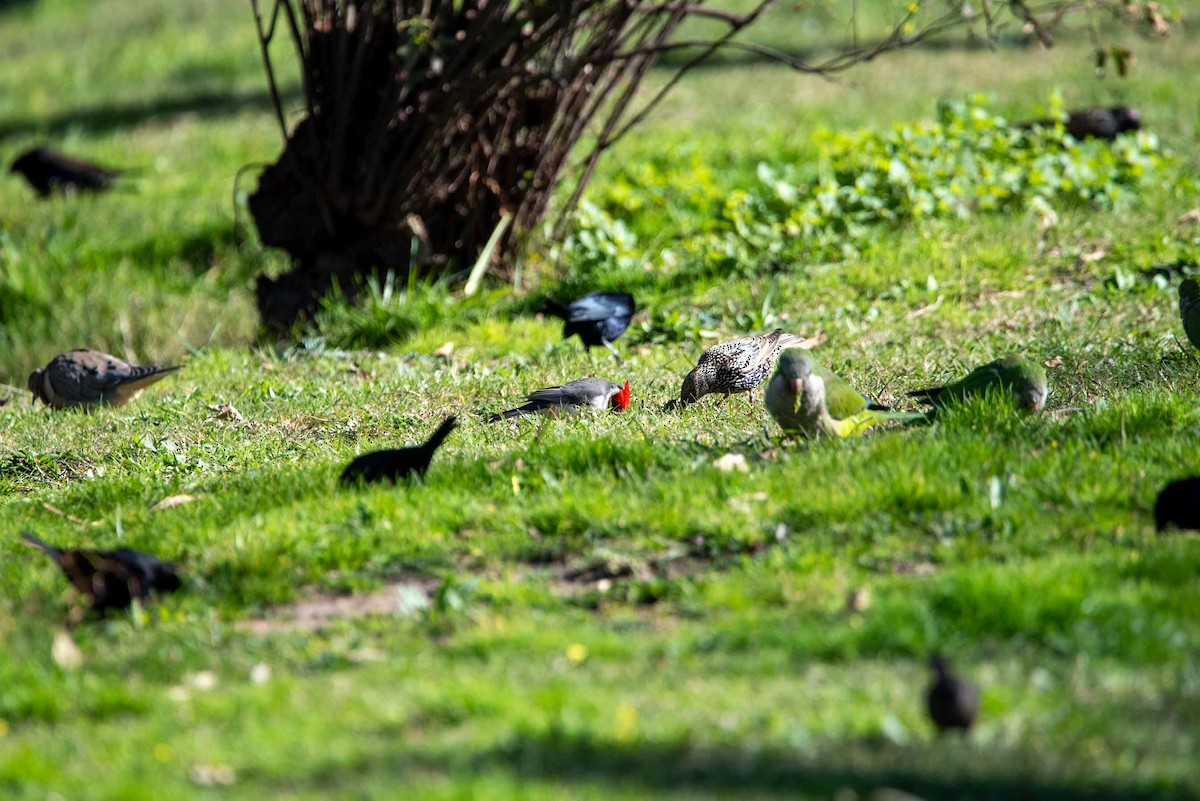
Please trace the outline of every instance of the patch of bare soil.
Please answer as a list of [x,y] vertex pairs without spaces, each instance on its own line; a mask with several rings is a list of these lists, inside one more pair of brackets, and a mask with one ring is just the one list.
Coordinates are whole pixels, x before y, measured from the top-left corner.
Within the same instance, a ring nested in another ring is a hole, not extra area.
[[241,621],[236,625],[240,630],[255,634],[264,635],[283,632],[316,631],[339,620],[374,615],[408,617],[427,608],[440,580],[429,576],[406,576],[393,581],[379,591],[363,594],[345,594],[319,593],[292,603],[272,608],[266,615]]

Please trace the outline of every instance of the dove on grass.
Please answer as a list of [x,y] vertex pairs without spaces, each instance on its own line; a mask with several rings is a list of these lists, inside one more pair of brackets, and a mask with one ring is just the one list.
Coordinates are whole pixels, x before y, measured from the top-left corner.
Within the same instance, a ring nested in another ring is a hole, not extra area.
[[183,585],[175,567],[148,553],[128,548],[105,550],[58,548],[25,531],[21,536],[27,544],[40,550],[53,558],[73,587],[90,602],[92,609],[104,616],[109,609],[121,610],[129,607],[135,599],[144,599],[152,592],[163,594],[178,590]]
[[136,366],[109,354],[85,349],[77,349],[58,355],[44,367],[33,371],[28,378],[28,387],[35,397],[51,408],[60,409],[75,407],[89,408],[102,405],[121,406],[133,399],[142,389],[162,379],[166,374],[178,370],[181,366]]
[[855,390],[842,378],[817,363],[808,352],[797,348],[787,348],[780,354],[776,371],[769,382],[764,398],[766,408],[785,433],[816,437],[824,434],[840,437],[856,436],[872,426],[890,420],[922,420],[927,416],[919,413],[894,412],[874,404]]
[[1044,407],[1048,393],[1046,373],[1041,365],[1016,353],[1010,353],[1001,358],[972,370],[966,377],[946,385],[908,392],[908,396],[928,403],[936,409],[973,397],[982,396],[992,392],[1007,392],[1018,409],[1030,411],[1039,411]]

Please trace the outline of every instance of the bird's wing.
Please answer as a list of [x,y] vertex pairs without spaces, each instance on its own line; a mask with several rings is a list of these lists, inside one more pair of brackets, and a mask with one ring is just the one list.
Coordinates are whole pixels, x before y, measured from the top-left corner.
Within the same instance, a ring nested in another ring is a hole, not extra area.
[[838,419],[849,418],[867,408],[867,400],[843,379],[823,366],[814,365],[814,371],[824,382],[826,407],[831,417]]
[[573,322],[599,321],[613,317],[624,317],[631,316],[634,312],[634,301],[632,295],[627,293],[611,292],[596,292],[588,295],[570,304],[568,321]]

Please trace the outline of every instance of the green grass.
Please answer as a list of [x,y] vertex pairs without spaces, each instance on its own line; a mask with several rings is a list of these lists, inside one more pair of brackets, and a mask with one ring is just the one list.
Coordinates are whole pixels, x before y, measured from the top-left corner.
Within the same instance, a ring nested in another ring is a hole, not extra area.
[[[1154,278],[1152,265],[1195,260],[1199,228],[1176,220],[1195,203],[1198,99],[1187,31],[1140,53],[1137,71],[1124,83],[1092,77],[1086,37],[1069,36],[1057,51],[933,49],[880,60],[831,85],[751,62],[700,70],[607,161],[588,198],[636,234],[612,258],[549,277],[550,245],[530,256],[521,292],[499,282],[471,300],[444,286],[377,287],[362,307],[326,309],[320,331],[286,353],[254,346],[253,275],[284,266],[235,225],[231,181],[242,164],[274,158],[280,139],[265,102],[248,7],[236,2],[45,0],[0,12],[0,157],[42,137],[84,156],[145,167],[128,190],[39,204],[19,181],[0,180],[0,380],[14,397],[0,417],[0,796],[20,798],[843,799],[894,786],[927,798],[1200,798],[1200,543],[1193,534],[1154,534],[1150,510],[1161,485],[1198,468],[1200,356],[1184,341],[1175,306],[1176,277]],[[1133,208],[1114,214],[1071,208],[1045,233],[1034,215],[995,215],[874,230],[863,256],[839,263],[727,261],[694,250],[712,198],[755,186],[758,163],[809,165],[815,128],[878,128],[933,116],[935,99],[986,90],[1001,113],[1025,117],[1056,88],[1071,106],[1127,98],[1179,158],[1170,180],[1147,187]],[[1046,413],[1028,418],[982,402],[927,425],[880,431],[855,442],[777,443],[764,410],[744,397],[664,411],[700,350],[721,338],[776,326],[829,337],[817,354],[861,389],[889,402],[1015,348],[1052,365]],[[60,668],[51,647],[73,601],[56,569],[16,540],[21,528],[57,542],[144,547],[180,563],[186,590],[143,611],[73,629],[83,666]],[[86,345],[149,361],[186,359],[186,367],[122,410],[56,415],[30,405],[24,377],[57,351]],[[584,352],[530,313],[547,290],[566,295],[592,285],[633,288],[645,310],[620,344],[627,366]],[[627,413],[489,427],[482,418],[536,388],[591,373],[632,381],[635,401]],[[419,441],[449,412],[463,418],[420,485],[339,491],[335,475],[356,452]],[[927,653],[943,651],[983,687],[983,719],[970,741],[934,740],[921,710]],[[292,603],[331,596],[386,597],[402,590],[394,613],[337,619],[316,630],[285,626]],[[819,15],[816,33],[783,12],[767,38],[796,48],[839,23]],[[746,456],[747,472],[722,472],[712,463],[729,452]],[[233,403],[244,419],[220,419],[209,405]],[[851,613],[845,598],[866,589],[870,603]],[[196,499],[164,510],[154,505],[180,493]]]

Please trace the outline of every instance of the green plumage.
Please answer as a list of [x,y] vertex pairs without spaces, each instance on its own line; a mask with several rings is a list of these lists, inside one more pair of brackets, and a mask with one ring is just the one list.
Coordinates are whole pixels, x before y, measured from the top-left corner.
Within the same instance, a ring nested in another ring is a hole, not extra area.
[[993,392],[1007,393],[1012,399],[1017,408],[1030,411],[1039,411],[1044,407],[1048,393],[1046,374],[1043,366],[1016,353],[1010,353],[999,359],[974,369],[965,377],[947,385],[914,391],[908,395],[930,403],[935,409],[973,397],[981,396]]
[[1200,349],[1200,284],[1196,279],[1188,278],[1181,283],[1179,291],[1179,308],[1184,329],[1188,339],[1195,348]]
[[793,348],[782,351],[776,370],[769,383],[764,398],[767,410],[786,433],[797,433],[809,437],[828,435],[843,437],[857,436],[871,426],[890,420],[910,420],[925,419],[923,414],[895,412],[870,408],[867,399],[855,390],[841,377],[817,363],[808,352]]

